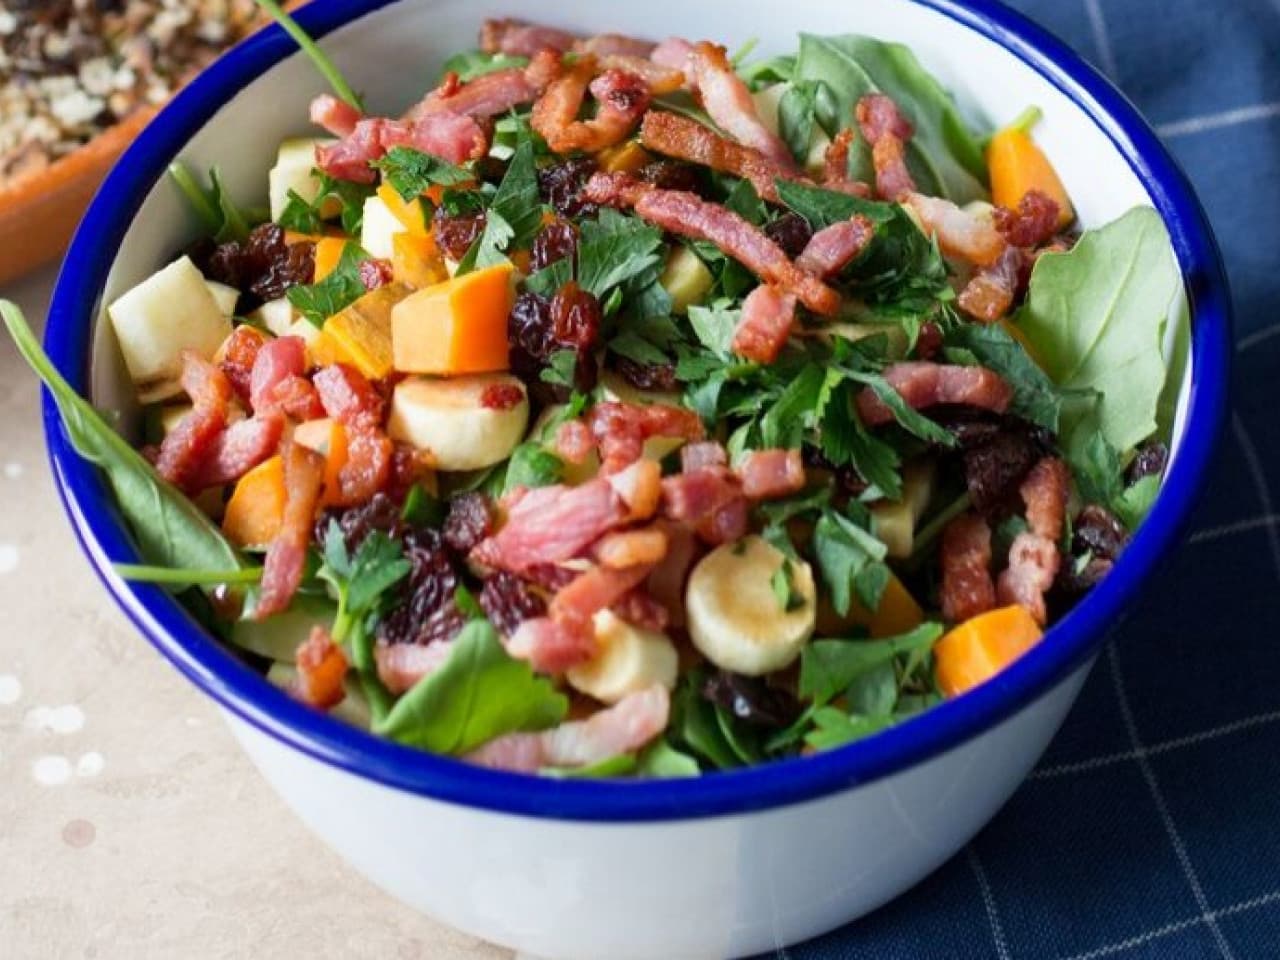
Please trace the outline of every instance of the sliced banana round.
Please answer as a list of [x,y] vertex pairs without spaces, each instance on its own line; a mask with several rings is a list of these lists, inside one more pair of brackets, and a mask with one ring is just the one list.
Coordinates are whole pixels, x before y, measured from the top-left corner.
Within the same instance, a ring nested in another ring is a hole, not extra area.
[[645,629],[626,622],[607,609],[594,614],[593,623],[598,652],[592,660],[570,669],[566,675],[569,684],[575,689],[607,704],[617,703],[628,695],[659,684],[670,690],[675,686],[678,669],[678,655],[674,644],[665,634]]
[[730,544],[722,545],[703,558],[692,571],[686,590],[686,611],[689,633],[696,647],[716,666],[744,675],[759,676],[781,669],[793,662],[813,632],[816,614],[816,594],[812,570],[805,561],[790,558],[758,536],[752,535]]
[[485,374],[450,378],[411,377],[400,382],[394,389],[387,429],[391,437],[414,446],[425,453],[438,471],[463,471],[488,467],[506,459],[523,438],[529,420],[529,404],[526,391],[520,380],[508,374]]

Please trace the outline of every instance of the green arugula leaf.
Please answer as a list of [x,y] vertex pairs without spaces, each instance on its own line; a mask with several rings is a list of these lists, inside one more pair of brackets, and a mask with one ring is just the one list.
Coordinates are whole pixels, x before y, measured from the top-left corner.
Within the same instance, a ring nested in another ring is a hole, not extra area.
[[359,273],[359,264],[371,258],[355,241],[349,241],[344,247],[338,263],[334,270],[318,283],[291,287],[286,294],[289,301],[307,320],[317,327],[323,327],[327,318],[341,311],[364,295],[367,291]]
[[636,771],[638,761],[634,754],[627,753],[618,755],[581,767],[544,767],[539,770],[539,775],[553,779],[605,779],[629,776]]
[[496,631],[487,621],[471,620],[458,635],[445,662],[404,694],[384,718],[373,721],[374,733],[438,754],[461,756],[497,737],[510,732],[545,730],[561,723],[568,709],[568,699],[557,691],[550,680],[536,675],[525,661],[512,658],[503,647]]
[[992,369],[1008,382],[1014,391],[1011,412],[1056,433],[1063,404],[1062,396],[1047,375],[1018,342],[999,324],[962,323],[948,331],[946,337],[948,344],[958,344],[972,356],[972,362]]
[[635,772],[637,777],[649,779],[682,778],[700,776],[701,770],[696,760],[672,746],[665,737],[657,740],[644,749],[638,757]]
[[813,712],[813,728],[804,737],[807,746],[820,751],[840,747],[880,732],[893,725],[893,719],[886,717],[851,716],[833,707],[825,707]]
[[526,442],[517,446],[511,455],[508,463],[505,480],[504,494],[519,487],[534,488],[553,485],[562,481],[565,466],[563,461],[553,453],[537,443]]
[[1093,392],[1101,397],[1095,409],[1064,409],[1061,430],[1067,446],[1071,446],[1073,432],[1099,429],[1114,449],[1127,451],[1156,430],[1156,416],[1167,373],[1161,345],[1169,311],[1182,282],[1174,261],[1167,231],[1159,215],[1149,207],[1137,207],[1107,226],[1086,232],[1071,251],[1041,256],[1034,267],[1027,301],[1014,318],[1051,380],[1063,390]]
[[421,196],[433,185],[454,186],[467,183],[474,179],[474,175],[469,171],[432,155],[409,147],[394,147],[373,164],[403,200],[408,201]]

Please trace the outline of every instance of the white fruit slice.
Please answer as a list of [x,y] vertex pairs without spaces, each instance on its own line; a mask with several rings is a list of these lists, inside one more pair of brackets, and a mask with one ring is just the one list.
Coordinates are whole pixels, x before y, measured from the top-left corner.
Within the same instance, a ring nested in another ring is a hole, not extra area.
[[364,203],[360,245],[372,256],[379,259],[391,260],[394,255],[393,237],[397,234],[407,232],[406,226],[390,209],[383,200],[375,195],[368,198]]
[[915,460],[904,468],[903,498],[899,501],[882,501],[871,505],[873,534],[886,545],[889,557],[902,558],[909,557],[913,550],[914,532],[932,497],[934,469],[932,461]]
[[[484,374],[444,379],[413,377],[401,381],[394,390],[387,429],[390,436],[418,448],[426,454],[436,469],[444,471],[461,471],[484,468],[505,460],[524,436],[529,416],[528,397],[520,380],[508,374]],[[521,401],[508,407],[485,405],[485,392],[495,387],[519,389]]]
[[186,255],[131,289],[108,307],[108,312],[128,370],[141,398],[147,403],[180,393],[178,381],[182,366],[181,353],[191,349],[205,359],[211,358],[232,329],[232,325],[200,272]]
[[250,319],[254,321],[276,336],[283,336],[290,333],[290,328],[298,318],[292,306],[286,296],[264,303],[250,315]]
[[[313,203],[319,192],[321,182],[312,174],[316,164],[316,147],[329,144],[334,141],[326,139],[298,138],[283,141],[279,148],[277,161],[268,176],[270,212],[272,221],[279,220],[289,202],[289,191],[293,191],[308,203]],[[321,209],[323,215],[331,215],[337,211]]]
[[[734,543],[722,545],[703,558],[692,571],[686,590],[686,611],[689,633],[696,647],[716,666],[745,675],[760,676],[785,667],[794,661],[813,632],[816,614],[816,595],[812,571],[808,563],[790,558],[758,536],[752,535]],[[778,577],[785,589],[778,591]]]
[[216,281],[205,280],[206,284],[223,314],[229,319],[233,317],[240,293],[236,288]]
[[617,703],[628,695],[659,684],[669,690],[675,687],[678,669],[678,655],[674,644],[665,634],[641,628],[624,621],[607,609],[594,614],[593,623],[598,652],[592,660],[569,670],[566,675],[569,684],[575,689],[607,704]]

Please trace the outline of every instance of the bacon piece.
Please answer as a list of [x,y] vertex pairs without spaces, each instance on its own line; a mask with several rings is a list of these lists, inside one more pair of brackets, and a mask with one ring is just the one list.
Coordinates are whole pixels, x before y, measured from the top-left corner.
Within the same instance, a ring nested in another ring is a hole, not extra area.
[[850,219],[833,224],[820,230],[814,234],[796,260],[797,267],[825,280],[835,276],[863,252],[874,236],[875,224],[863,215],[856,215]]
[[262,402],[262,410],[266,412],[279,411],[300,423],[324,417],[324,410],[315,387],[305,376],[291,375],[276,383],[267,393]]
[[1008,565],[998,578],[997,594],[1001,603],[1021,605],[1040,626],[1046,622],[1047,612],[1044,595],[1052,586],[1058,572],[1061,560],[1059,551],[1054,541],[1031,532],[1022,532],[1017,535],[1010,547]]
[[323,128],[335,136],[341,138],[350,136],[364,116],[358,109],[333,95],[328,93],[315,96],[310,105],[310,118],[312,123]]
[[617,601],[610,609],[619,618],[632,625],[657,632],[665,631],[671,625],[671,617],[666,607],[652,596],[643,584],[630,591]]
[[559,485],[529,490],[512,505],[506,522],[498,532],[482,541],[471,553],[470,558],[484,566],[521,573],[539,564],[557,564],[578,555],[585,547],[627,519],[627,507],[606,478],[599,478],[572,488]]
[[181,385],[192,400],[193,408],[163,440],[156,463],[156,470],[162,478],[188,492],[202,462],[226,426],[232,391],[230,383],[221,370],[206,361],[193,351],[184,351]]
[[979,268],[966,284],[957,299],[958,306],[973,318],[985,323],[991,323],[1008,313],[1016,297],[1024,259],[1022,251],[1017,247],[1009,245],[993,264]]
[[488,54],[500,53],[512,56],[532,56],[545,49],[561,52],[570,50],[578,38],[573,33],[514,19],[487,19],[483,22],[480,34],[480,48]]
[[256,353],[250,374],[249,395],[251,407],[256,412],[264,412],[269,408],[268,397],[280,382],[291,376],[301,376],[307,368],[306,346],[301,337],[285,336],[262,343]]
[[1056,543],[1062,534],[1071,481],[1070,472],[1066,464],[1058,457],[1045,457],[1034,466],[1019,488],[1020,494],[1026,506],[1026,517],[1031,531]]
[[892,99],[883,94],[870,94],[861,98],[856,107],[856,118],[863,136],[872,147],[872,160],[876,175],[877,193],[884,199],[896,201],[917,189],[905,161],[905,145],[915,132],[913,126],[901,113]]
[[[664,519],[655,521],[655,527],[663,529],[667,536],[668,542],[667,554],[663,561],[652,570],[644,586],[646,593],[667,612],[669,624],[681,626],[685,623],[685,611],[684,590],[688,574],[699,555],[699,546],[692,531],[687,525]],[[624,612],[615,608],[615,612],[624,619],[634,623]]]
[[187,489],[199,490],[232,482],[273,455],[277,449],[284,430],[284,421],[281,415],[268,412],[232,424],[214,438],[187,481]]
[[337,506],[355,506],[365,503],[386,486],[390,477],[394,448],[392,441],[378,429],[366,426],[348,427],[346,439],[346,458],[336,476],[336,489],[325,489],[326,504]]
[[321,368],[312,378],[326,415],[348,426],[368,428],[378,427],[382,421],[384,402],[382,397],[366,377],[353,367],[341,362]]
[[940,555],[942,569],[941,604],[944,617],[950,622],[961,622],[993,608],[996,602],[995,589],[990,572],[991,555],[991,531],[986,521],[976,514],[966,513],[951,521],[943,532]]
[[885,94],[877,93],[865,95],[861,98],[855,108],[856,118],[862,135],[868,143],[874,145],[887,136],[892,136],[903,142],[910,140],[914,133],[914,126],[902,113],[894,100]]
[[581,54],[591,54],[600,57],[623,57],[640,60],[647,60],[656,46],[653,42],[614,33],[607,33],[575,41],[572,47],[573,52]]
[[661,469],[657,461],[642,458],[606,478],[626,506],[628,513],[627,519],[631,521],[647,520],[656,512],[661,494]]
[[916,215],[926,234],[936,238],[943,252],[948,255],[958,257],[979,266],[991,265],[1001,256],[1007,244],[991,219],[961,208],[950,201],[913,192],[905,195],[904,201]]
[[594,548],[596,559],[606,568],[623,569],[640,565],[651,565],[660,562],[665,556],[668,545],[667,533],[660,527],[653,526],[646,528],[608,533],[599,540]]
[[516,106],[535,100],[560,72],[560,56],[554,52],[545,49],[536,53],[528,66],[505,69],[481,75],[465,83],[458,83],[456,75],[450,74],[442,84],[411,110],[405,119],[417,121],[429,114],[443,112],[480,119],[501,115]]
[[848,178],[848,157],[855,135],[851,129],[846,128],[839,131],[824,151],[822,186],[827,189],[844,193],[862,198],[870,198],[872,191],[867,184]]
[[673,93],[685,87],[686,78],[682,71],[663,66],[643,57],[622,53],[597,53],[597,64],[604,70],[619,70],[640,77],[646,84],[651,95],[658,96]]
[[534,670],[540,673],[556,675],[591,659],[596,653],[596,643],[590,620],[556,620],[546,615],[523,620],[507,641],[506,648],[511,656],[527,661]]
[[754,101],[745,83],[734,70],[723,47],[704,41],[696,44],[688,61],[686,72],[713,121],[741,144],[756,149],[784,169],[795,171],[795,161],[785,143],[762,123],[757,114]]
[[794,324],[797,304],[796,296],[771,284],[761,284],[744,299],[741,318],[736,328],[730,345],[733,352],[757,363],[772,363],[783,349]]
[[662,478],[662,512],[665,517],[688,524],[705,543],[716,545],[739,539],[746,533],[748,525],[748,503],[739,481],[722,468],[709,468]]
[[681,472],[690,473],[701,469],[728,466],[728,453],[723,445],[715,441],[705,441],[686,444],[681,450]]
[[235,328],[231,336],[219,352],[223,357],[217,365],[226,377],[238,399],[247,406],[250,402],[252,370],[258,354],[265,342],[264,335],[251,326],[242,325]]
[[390,644],[380,641],[375,645],[374,656],[378,677],[391,694],[400,695],[413,687],[416,683],[442,666],[451,652],[453,640],[442,640],[427,644],[405,643]]
[[[1012,399],[1012,388],[1000,375],[985,367],[949,365],[923,361],[892,364],[884,370],[884,376],[889,385],[900,394],[911,408],[921,409],[940,404],[955,404],[976,407],[1002,413],[1006,411]],[[887,424],[894,419],[891,411],[868,386],[858,393],[856,403],[860,418],[868,426]]]
[[533,773],[544,767],[583,767],[640,749],[666,729],[670,713],[670,698],[666,689],[659,684],[648,689],[630,694],[613,706],[600,710],[583,720],[566,722],[551,730],[535,733],[522,732],[506,734],[483,745],[466,756],[469,762],[489,768],[518,772]]
[[549,606],[548,613],[553,620],[563,623],[588,623],[597,612],[611,607],[630,591],[645,580],[653,567],[652,562],[618,569],[605,566],[594,566],[579,575],[555,594]]
[[735,471],[741,480],[744,495],[751,500],[775,499],[796,493],[804,488],[807,479],[799,449],[767,449],[752,451],[746,454]]
[[694,45],[685,39],[673,36],[666,39],[657,44],[649,54],[650,59],[662,66],[688,73],[689,61],[694,51]]
[[1030,190],[1020,199],[1016,212],[1000,206],[994,212],[995,227],[1011,245],[1018,247],[1034,247],[1049,241],[1056,231],[1060,211],[1057,202],[1039,190]]
[[400,121],[378,118],[360,120],[350,134],[333,144],[318,146],[316,151],[317,167],[336,179],[365,183],[374,183],[377,175],[371,165],[396,146],[409,147],[457,164],[483,156],[488,151],[488,137],[474,118],[439,109],[412,121]]
[[328,630],[318,625],[312,627],[308,640],[298,646],[295,657],[298,674],[292,690],[299,700],[311,706],[326,711],[340,704],[345,696],[344,680],[349,666],[342,649],[335,644]]
[[266,555],[259,599],[254,613],[255,619],[261,620],[287,609],[302,580],[306,563],[306,557],[323,482],[324,460],[318,453],[291,441],[286,443],[283,453],[284,469],[285,502],[281,526]]
[[[586,54],[553,81],[534,105],[531,118],[532,127],[546,139],[551,149],[561,154],[578,150],[594,152],[613,145],[626,138],[649,106],[650,95],[647,83],[637,75],[614,69],[607,70],[593,80],[596,68],[595,58]],[[589,87],[599,104],[595,117],[585,120],[576,119]]]
[[692,441],[701,440],[704,434],[702,423],[696,413],[688,409],[664,404],[633,404],[616,401],[605,401],[594,406],[587,417],[587,423],[597,443],[602,461],[602,472],[607,474],[616,472],[640,459],[643,454],[645,440],[656,437],[678,438]]
[[556,453],[566,462],[575,465],[584,464],[595,450],[595,441],[589,428],[581,419],[571,419],[561,424],[557,430],[554,444]]
[[641,141],[646,148],[658,153],[704,166],[750,180],[758,195],[765,200],[776,203],[779,199],[776,183],[777,178],[803,180],[793,169],[781,166],[756,149],[733,142],[701,123],[674,113],[654,110],[645,115],[641,127]]

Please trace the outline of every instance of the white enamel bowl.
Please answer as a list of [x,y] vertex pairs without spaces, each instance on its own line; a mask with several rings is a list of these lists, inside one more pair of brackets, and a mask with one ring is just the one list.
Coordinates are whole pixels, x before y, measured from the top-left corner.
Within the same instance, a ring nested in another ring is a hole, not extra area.
[[[481,17],[517,15],[579,30],[714,38],[732,48],[756,36],[761,56],[795,49],[798,32],[861,32],[908,43],[972,115],[1003,122],[1033,102],[1045,111],[1036,136],[1052,156],[1086,224],[1102,224],[1136,204],[1154,204],[1165,218],[1192,303],[1192,369],[1184,385],[1177,453],[1156,509],[1108,580],[999,679],[899,728],[822,756],[690,781],[633,784],[545,781],[471,768],[374,739],[294,703],[230,656],[164,592],[119,581],[108,562],[137,556],[99,476],[71,452],[50,404],[45,408],[51,456],[70,518],[109,590],[157,648],[224,708],[236,735],[262,772],[313,831],[386,891],[434,917],[487,939],[547,958],[724,958],[762,951],[818,934],[868,912],[913,884],[957,851],[1002,805],[1037,760],[1073,702],[1099,646],[1178,534],[1202,480],[1223,415],[1229,319],[1225,287],[1209,228],[1181,175],[1130,105],[1060,44],[1005,9],[982,0],[962,8],[946,0],[817,0],[780,7],[769,0],[696,3],[656,0],[634,5],[518,0],[318,0],[301,15],[377,112],[397,113],[426,89],[446,54],[472,46]],[[93,336],[102,305],[153,271],[196,235],[197,226],[162,170],[177,155],[198,169],[218,164],[237,198],[263,199],[265,175],[281,138],[307,132],[307,104],[322,84],[280,31],[259,34],[195,81],[141,135],[111,175],[77,235],[58,285],[46,345],[67,377],[102,405],[125,411],[126,383],[110,343]]]

